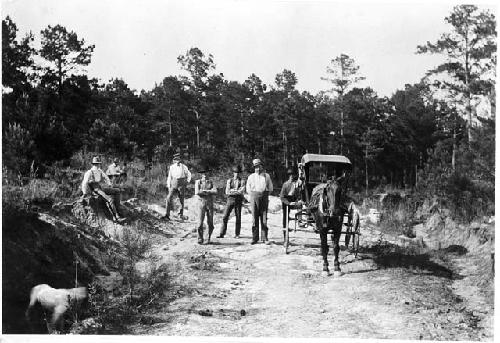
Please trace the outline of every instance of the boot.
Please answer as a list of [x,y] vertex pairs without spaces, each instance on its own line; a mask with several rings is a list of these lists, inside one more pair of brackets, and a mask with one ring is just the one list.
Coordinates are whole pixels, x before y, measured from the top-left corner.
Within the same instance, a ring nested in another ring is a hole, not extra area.
[[270,243],[268,239],[268,230],[264,230],[266,231],[263,231],[263,240],[267,246],[268,245],[270,244]]

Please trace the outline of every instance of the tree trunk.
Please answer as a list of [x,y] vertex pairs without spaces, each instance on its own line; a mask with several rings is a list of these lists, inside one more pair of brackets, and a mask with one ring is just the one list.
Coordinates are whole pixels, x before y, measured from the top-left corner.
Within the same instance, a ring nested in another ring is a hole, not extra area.
[[318,139],[317,143],[318,147],[318,154],[321,154],[321,142],[319,136],[319,132],[318,135]]
[[468,115],[467,133],[468,135],[468,144],[469,150],[472,140],[472,134],[471,130],[472,124],[472,116],[471,97],[470,82],[469,77],[470,79],[469,53],[469,49],[468,32],[466,32],[465,37],[465,83],[466,95],[466,111]]
[[367,197],[368,195],[368,187],[369,183],[368,176],[368,145],[366,145],[365,150],[365,193]]
[[418,166],[419,165],[415,164],[415,188],[417,188],[418,184]]
[[63,76],[62,69],[62,62],[60,58],[58,61],[58,93],[59,97],[61,97],[62,83]]
[[341,104],[341,114],[340,131],[341,135],[340,144],[340,154],[343,155],[343,150],[344,132],[344,120],[343,103],[343,99],[342,97]]
[[453,131],[453,135],[452,152],[452,168],[453,172],[455,172],[456,164],[456,150],[457,148],[456,143],[456,139],[457,133],[456,135],[456,130],[454,127]]
[[288,153],[287,138],[286,133],[287,132],[283,131],[284,150],[284,163],[286,168],[288,168],[289,164],[288,163]]
[[169,147],[172,147],[173,143],[172,145],[172,125],[171,112],[171,108],[169,108]]

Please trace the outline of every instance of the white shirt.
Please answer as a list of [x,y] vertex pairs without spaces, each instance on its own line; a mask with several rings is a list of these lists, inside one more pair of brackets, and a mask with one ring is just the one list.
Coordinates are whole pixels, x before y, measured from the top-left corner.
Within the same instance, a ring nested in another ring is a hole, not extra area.
[[103,182],[111,186],[111,182],[109,178],[101,169],[94,165],[93,165],[91,169],[85,172],[81,186],[82,191],[84,195],[91,194],[92,191],[89,186],[89,182],[94,182],[101,183]]
[[106,171],[106,174],[109,175],[119,175],[124,172],[123,171],[117,164],[113,162],[111,165],[109,165]]
[[167,187],[170,188],[171,186],[171,181],[173,178],[177,179],[182,178],[186,178],[188,184],[191,180],[191,174],[187,167],[184,164],[180,163],[179,164],[175,163],[169,167],[169,170],[167,178]]
[[246,189],[247,193],[254,192],[265,192],[263,191],[272,192],[273,190],[273,185],[270,177],[268,173],[263,172],[259,174],[257,173],[253,173],[248,177],[246,185]]

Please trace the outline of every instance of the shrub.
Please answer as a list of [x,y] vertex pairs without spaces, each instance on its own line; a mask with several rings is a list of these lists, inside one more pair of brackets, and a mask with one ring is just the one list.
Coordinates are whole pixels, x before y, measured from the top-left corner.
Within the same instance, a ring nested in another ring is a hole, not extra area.
[[[168,265],[158,263],[159,259],[152,251],[154,243],[153,237],[147,233],[144,224],[137,223],[132,227],[124,228],[122,236],[116,238],[121,242],[122,252],[117,263],[118,272],[124,277],[124,282],[120,291],[116,292],[119,296],[113,298],[94,281],[89,287],[90,316],[94,317],[100,328],[97,333],[126,333],[126,326],[138,320],[141,313],[154,304],[159,299],[164,296],[165,291],[169,289],[172,272]],[[141,270],[137,266],[138,262],[146,261],[148,268]]]
[[2,144],[3,144],[2,150],[3,154],[3,163],[7,168],[12,170],[16,173],[20,173],[25,176],[30,171],[30,167],[33,157],[32,153],[34,149],[34,142],[29,131],[25,129],[16,123],[12,124],[9,123],[3,134]]

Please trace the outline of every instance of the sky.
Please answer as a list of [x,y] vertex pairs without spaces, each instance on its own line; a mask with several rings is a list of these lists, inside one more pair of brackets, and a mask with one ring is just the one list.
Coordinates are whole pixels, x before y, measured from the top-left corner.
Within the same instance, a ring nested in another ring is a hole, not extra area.
[[[89,76],[96,77],[103,83],[113,78],[122,78],[133,90],[150,90],[166,76],[176,76],[182,73],[176,58],[194,46],[215,57],[216,73],[223,73],[226,79],[242,82],[254,73],[269,85],[274,84],[275,75],[286,69],[293,71],[298,79],[297,89],[315,94],[319,91],[328,89],[328,83],[320,79],[326,75],[326,68],[331,60],[343,53],[353,58],[360,67],[359,73],[367,79],[358,86],[369,86],[382,96],[389,96],[406,85],[418,82],[427,71],[441,62],[442,56],[415,55],[417,45],[436,41],[442,33],[449,31],[450,27],[444,20],[457,2],[447,1],[335,1],[221,0],[213,1],[183,0],[2,0],[2,18],[9,15],[18,27],[20,37],[29,31],[33,32],[39,45],[41,30],[49,25],[61,24],[95,47],[91,63],[87,69]],[[481,7],[497,11],[490,2]]]

